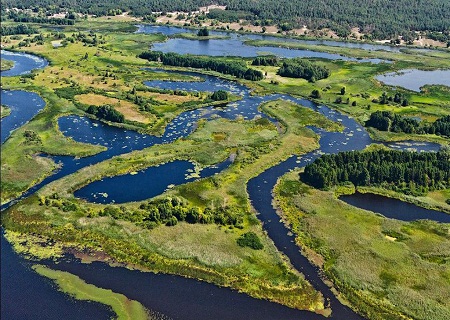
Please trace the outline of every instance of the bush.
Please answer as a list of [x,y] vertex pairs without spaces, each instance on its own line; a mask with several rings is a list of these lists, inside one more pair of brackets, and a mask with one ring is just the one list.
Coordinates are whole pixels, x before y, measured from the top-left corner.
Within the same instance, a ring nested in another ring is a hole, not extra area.
[[319,90],[316,89],[312,91],[310,97],[314,99],[320,99],[321,97]]
[[249,232],[242,234],[237,240],[237,244],[242,247],[249,247],[255,250],[259,250],[263,249],[263,245],[260,240],[258,236],[253,232]]
[[215,91],[211,96],[211,99],[215,101],[227,100],[228,98],[228,92],[227,92],[223,90],[217,90],[219,91]]

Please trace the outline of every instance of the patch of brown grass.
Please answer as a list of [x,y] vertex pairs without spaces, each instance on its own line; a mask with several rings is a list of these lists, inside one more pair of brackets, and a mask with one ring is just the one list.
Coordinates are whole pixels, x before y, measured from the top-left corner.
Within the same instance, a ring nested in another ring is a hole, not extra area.
[[141,93],[141,91],[139,94],[145,97],[153,98],[160,101],[164,102],[175,103],[177,104],[186,102],[191,101],[198,101],[199,99],[198,97],[192,96],[191,95],[185,96],[169,94],[166,94],[154,92],[145,92]]
[[142,114],[138,111],[138,106],[128,101],[122,100],[116,98],[103,96],[98,94],[89,93],[75,96],[75,99],[83,104],[99,106],[107,104],[113,106],[115,109],[123,114],[127,120],[129,120],[147,124],[151,122],[151,120],[149,116]]

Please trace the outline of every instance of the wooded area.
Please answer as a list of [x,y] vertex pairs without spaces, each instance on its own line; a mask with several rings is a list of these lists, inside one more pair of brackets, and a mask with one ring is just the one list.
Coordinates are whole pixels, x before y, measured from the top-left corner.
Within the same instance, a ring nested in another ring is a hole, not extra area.
[[185,55],[174,53],[166,53],[151,51],[140,53],[139,57],[151,61],[161,61],[164,65],[186,67],[198,68],[220,72],[220,73],[232,75],[236,77],[254,81],[257,81],[263,79],[263,73],[254,69],[248,68],[244,62],[225,61],[214,58]]
[[326,188],[346,182],[351,182],[356,186],[380,186],[409,194],[419,195],[431,190],[448,188],[450,184],[450,154],[444,151],[438,152],[408,152],[393,150],[376,150],[378,151],[362,152],[358,151],[344,152],[332,155],[324,155],[305,167],[304,173],[301,174],[301,180],[317,188]]
[[377,111],[371,114],[370,119],[366,122],[366,126],[373,127],[381,131],[402,132],[406,133],[429,134],[436,134],[450,137],[450,116],[445,116],[436,120],[434,123],[424,122],[420,122],[416,119],[403,116],[394,113],[390,111]]
[[[411,31],[424,31],[443,32],[447,34],[450,28],[450,0],[378,0],[374,1],[360,0],[349,1],[345,0],[329,0],[325,1],[303,0],[218,0],[213,3],[227,6],[227,12],[212,11],[210,17],[226,22],[231,22],[244,18],[258,25],[277,25],[285,31],[305,25],[310,29],[332,28],[339,35],[344,37],[349,36],[351,27],[359,27],[361,31],[377,39],[391,38],[400,35],[410,38],[414,36]],[[62,0],[5,0],[1,2],[3,8],[34,8],[37,12],[41,8],[45,9],[50,13],[57,13],[61,11],[78,12],[85,14],[106,15],[112,15],[127,11],[136,16],[148,16],[154,12],[195,11],[200,7],[212,4],[211,0],[175,0],[171,1],[153,0],[119,0],[112,2],[108,0],[78,0],[69,2]]]

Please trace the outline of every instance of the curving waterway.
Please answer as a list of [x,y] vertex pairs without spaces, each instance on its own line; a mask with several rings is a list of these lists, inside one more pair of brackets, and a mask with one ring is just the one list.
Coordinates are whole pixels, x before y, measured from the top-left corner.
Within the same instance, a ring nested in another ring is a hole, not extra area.
[[10,60],[14,62],[14,64],[12,68],[8,70],[0,71],[0,75],[1,77],[22,75],[29,74],[32,70],[39,69],[43,68],[48,65],[48,61],[45,59],[34,55],[23,53],[18,53],[5,50],[1,50],[1,59]]
[[[276,94],[262,97],[252,96],[247,88],[237,83],[209,76],[198,75],[208,81],[208,86],[221,86],[227,90],[240,95],[242,99],[220,108],[208,107],[182,113],[167,126],[164,135],[160,137],[153,136],[108,126],[100,122],[83,117],[73,116],[61,117],[58,122],[61,132],[77,141],[99,144],[107,150],[94,156],[78,159],[71,157],[52,157],[62,165],[57,172],[29,190],[25,195],[29,195],[46,184],[89,165],[108,159],[113,156],[148,147],[156,144],[169,143],[188,135],[194,130],[194,124],[201,118],[209,119],[216,117],[253,119],[258,116],[267,117],[259,111],[258,107],[262,102],[277,99],[289,100],[321,113],[331,120],[341,122],[345,128],[343,132],[329,132],[311,127],[320,137],[320,150],[299,157],[293,156],[276,166],[269,169],[248,183],[248,190],[252,204],[259,213],[259,217],[268,233],[279,249],[287,255],[295,267],[330,301],[334,319],[361,319],[358,315],[340,303],[321,279],[319,270],[308,262],[301,254],[293,239],[279,219],[271,204],[271,192],[278,177],[291,169],[304,166],[322,153],[333,153],[349,150],[360,150],[372,142],[364,128],[351,118],[327,107],[318,105],[310,101],[293,97],[288,95]],[[215,318],[226,319],[247,318],[274,319],[323,319],[323,317],[307,311],[294,310],[266,301],[257,300],[231,290],[176,276],[156,275],[119,268],[114,268],[102,263],[83,265],[73,261],[61,263],[52,267],[69,271],[95,285],[125,294],[129,298],[138,300],[151,310],[155,310],[175,319],[208,319]],[[176,86],[189,84],[191,90],[201,90],[204,81],[181,84],[168,81],[157,83],[147,82],[147,85],[170,89]],[[24,299],[29,299],[29,295],[41,294],[45,297],[44,291],[31,292],[23,288]],[[64,309],[68,306],[58,303],[52,305],[57,309]],[[8,301],[8,297],[3,297],[9,291],[2,289],[2,301]],[[144,172],[138,172],[133,178],[145,178]],[[97,191],[96,187],[87,194],[102,192],[102,184]],[[106,179],[108,186],[120,177]],[[437,147],[427,144],[423,148],[428,149]],[[2,237],[2,246],[9,246]],[[170,170],[178,171],[176,163]],[[164,170],[164,166],[160,166],[158,170]],[[54,300],[49,296],[48,302]],[[137,200],[129,198],[125,201]],[[219,171],[225,167],[219,166]],[[110,200],[116,200],[111,195]],[[183,176],[187,170],[183,169]]]

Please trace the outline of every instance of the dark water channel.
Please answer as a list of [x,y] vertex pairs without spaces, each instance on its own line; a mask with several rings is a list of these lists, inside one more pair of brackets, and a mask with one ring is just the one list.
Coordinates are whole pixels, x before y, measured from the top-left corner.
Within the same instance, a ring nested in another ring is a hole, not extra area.
[[2,230],[1,239],[1,309],[0,315],[1,319],[9,320],[30,319],[55,320],[63,319],[72,320],[110,319],[116,314],[103,305],[98,303],[69,299],[68,296],[58,291],[52,281],[39,275],[31,269],[32,263],[14,252],[9,242],[5,239]]
[[[102,304],[72,299],[56,289],[52,281],[39,275],[31,269],[32,263],[14,252],[10,243],[6,241],[2,228],[1,233],[1,299],[0,318],[10,320],[21,319],[35,319],[50,320],[69,319],[73,320],[110,319],[116,314]],[[1,120],[1,145],[5,142],[13,130],[17,129],[33,118],[46,104],[39,95],[31,92],[1,90],[1,103],[11,108],[11,114]],[[1,50],[1,58],[15,61],[14,68],[0,73],[2,77],[20,75],[28,73],[35,69],[44,67],[48,64],[46,60],[31,55],[13,53]]]
[[[79,159],[71,157],[52,157],[55,161],[60,162],[61,168],[53,175],[31,189],[25,195],[29,195],[50,182],[85,167],[124,153],[145,148],[156,144],[169,143],[188,135],[194,130],[195,124],[200,118],[210,119],[215,117],[252,119],[256,116],[267,116],[259,112],[258,107],[262,102],[280,98],[294,102],[321,113],[331,120],[341,122],[345,128],[343,132],[326,132],[320,129],[312,128],[320,137],[320,150],[299,157],[293,156],[278,165],[267,170],[259,176],[249,181],[248,190],[253,205],[260,214],[258,216],[278,248],[287,255],[297,269],[304,273],[306,278],[330,301],[334,319],[360,319],[360,317],[339,302],[320,278],[319,271],[308,262],[301,254],[271,205],[271,192],[278,177],[291,169],[303,166],[323,153],[334,153],[347,150],[360,150],[372,142],[364,128],[351,118],[335,111],[307,100],[279,94],[261,97],[250,95],[247,88],[231,81],[226,81],[212,77],[200,76],[209,80],[208,86],[223,86],[240,95],[243,99],[220,108],[208,107],[182,113],[167,126],[163,136],[157,137],[108,126],[100,122],[77,116],[60,117],[58,124],[62,132],[77,141],[98,144],[106,147],[106,151],[93,156]],[[52,267],[63,269],[81,277],[89,283],[121,293],[144,304],[147,308],[161,312],[175,319],[318,319],[322,317],[310,312],[294,310],[270,302],[257,300],[231,290],[177,276],[157,275],[132,271],[122,268],[113,268],[101,263],[86,265],[73,262],[64,262]],[[117,183],[128,186],[129,180],[121,181],[125,176],[120,176],[98,181],[99,185],[90,184],[88,194],[103,193],[104,187]],[[183,178],[179,183],[184,183],[187,162],[181,161],[168,164],[173,166],[169,171],[180,171]],[[137,185],[149,179],[144,171],[125,177]],[[134,201],[143,197],[123,199],[109,191],[107,199],[117,201]],[[205,169],[207,174],[215,174],[228,165],[225,161],[216,168]],[[165,174],[168,168],[163,165],[147,169],[154,170],[151,174]],[[26,293],[46,297],[48,301],[54,301],[45,291],[34,290]],[[163,81],[157,84],[167,89],[180,84],[168,81]],[[57,310],[71,308],[76,312],[74,307],[52,302],[52,306]],[[2,301],[13,301],[11,297],[3,297],[5,291],[2,280]],[[2,264],[4,259],[16,263],[10,258],[4,257],[2,249]],[[5,314],[5,318],[14,319],[13,314]],[[2,237],[2,246],[10,247]],[[46,281],[40,277],[30,281]],[[193,82],[201,87],[203,82]],[[25,293],[27,287],[22,287],[21,291]],[[132,197],[136,193],[128,192]],[[2,279],[6,276],[2,270]],[[22,283],[17,279],[17,284]]]
[[339,199],[353,206],[381,214],[386,217],[404,221],[411,221],[425,219],[437,221],[443,223],[450,223],[450,214],[434,210],[424,208],[395,199],[379,195],[368,193],[364,194],[360,193],[356,193],[352,195],[346,195],[339,197]]

